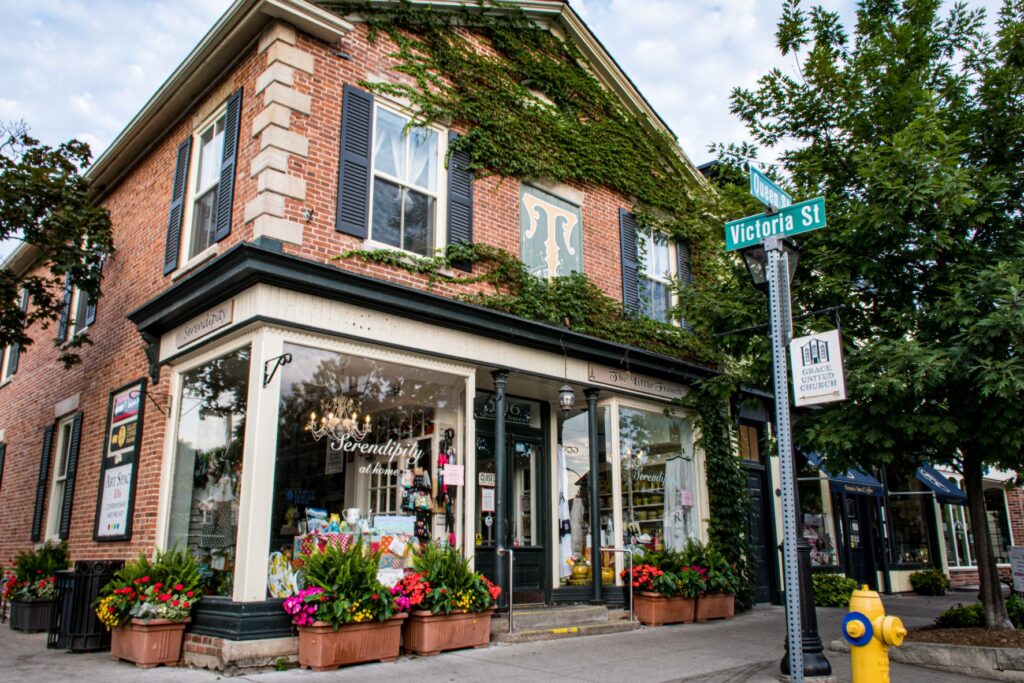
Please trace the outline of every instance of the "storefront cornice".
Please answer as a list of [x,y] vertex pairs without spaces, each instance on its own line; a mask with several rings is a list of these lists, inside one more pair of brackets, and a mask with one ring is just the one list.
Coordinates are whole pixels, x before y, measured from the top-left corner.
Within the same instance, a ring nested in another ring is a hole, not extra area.
[[[489,338],[509,341],[540,350],[567,355],[573,358],[661,378],[688,383],[717,375],[718,371],[676,358],[586,335],[552,325],[525,319],[503,312],[343,270],[334,266],[280,253],[276,250],[252,243],[242,243],[234,247],[128,315],[151,349],[164,334],[209,309],[254,286],[262,284],[354,305]],[[149,354],[151,375],[159,374],[154,350]],[[248,322],[240,319],[232,324],[236,327]]]

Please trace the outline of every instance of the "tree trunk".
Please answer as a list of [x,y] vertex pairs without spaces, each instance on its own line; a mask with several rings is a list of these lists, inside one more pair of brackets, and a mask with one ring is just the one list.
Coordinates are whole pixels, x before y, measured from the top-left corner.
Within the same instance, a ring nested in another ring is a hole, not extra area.
[[1013,628],[1002,597],[1002,587],[994,559],[986,514],[983,490],[983,459],[974,453],[963,450],[963,471],[970,518],[970,525],[973,532],[974,550],[979,572],[980,595],[984,610],[986,628]]

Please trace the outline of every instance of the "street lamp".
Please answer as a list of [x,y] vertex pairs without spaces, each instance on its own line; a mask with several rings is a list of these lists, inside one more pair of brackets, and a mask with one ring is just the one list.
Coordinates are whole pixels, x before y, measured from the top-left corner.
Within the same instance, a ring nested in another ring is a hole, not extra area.
[[[742,251],[745,266],[755,287],[769,293],[770,334],[772,339],[776,424],[782,481],[784,560],[787,591],[786,599],[787,619],[793,628],[786,631],[799,634],[802,657],[793,659],[794,666],[802,663],[802,672],[795,677],[801,680],[806,677],[831,677],[831,666],[823,652],[823,646],[818,632],[811,575],[810,544],[802,534],[798,523],[800,510],[790,425],[788,377],[786,370],[786,350],[792,337],[790,309],[790,286],[799,257],[799,252],[794,244],[780,237],[774,237]],[[787,636],[786,653],[780,664],[781,673],[788,677],[791,672],[790,642]],[[790,593],[795,590],[798,594],[795,599]]]

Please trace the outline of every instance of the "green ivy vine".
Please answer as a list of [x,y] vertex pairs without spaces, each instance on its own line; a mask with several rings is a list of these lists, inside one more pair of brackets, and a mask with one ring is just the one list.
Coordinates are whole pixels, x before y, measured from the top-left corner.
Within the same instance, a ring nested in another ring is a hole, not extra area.
[[[406,99],[416,113],[411,125],[456,124],[467,131],[451,144],[448,152],[466,151],[477,175],[573,182],[608,187],[632,199],[639,227],[657,229],[690,242],[695,277],[716,277],[704,254],[719,248],[717,200],[679,153],[677,141],[648,120],[629,111],[596,79],[576,45],[559,38],[566,27],[541,25],[517,7],[486,0],[458,10],[403,3],[384,6],[363,0],[322,0],[318,3],[342,15],[357,13],[367,22],[371,43],[385,36],[395,45],[396,70],[412,79],[401,83],[361,82],[369,91]],[[338,256],[389,265],[425,276],[429,283],[489,284],[486,292],[458,295],[464,300],[530,319],[563,326],[581,333],[710,365],[720,365],[723,359],[710,337],[686,333],[676,327],[624,312],[621,305],[580,273],[545,281],[531,276],[521,260],[489,244],[456,245],[430,259],[384,250],[347,252]],[[743,468],[735,454],[726,404],[731,384],[725,377],[697,385],[688,400],[700,423],[700,446],[707,455],[707,482],[711,501],[710,537],[739,569],[744,581],[740,604],[749,604],[752,593],[746,529],[749,500]],[[477,264],[474,274],[460,275],[450,268],[454,260]]]

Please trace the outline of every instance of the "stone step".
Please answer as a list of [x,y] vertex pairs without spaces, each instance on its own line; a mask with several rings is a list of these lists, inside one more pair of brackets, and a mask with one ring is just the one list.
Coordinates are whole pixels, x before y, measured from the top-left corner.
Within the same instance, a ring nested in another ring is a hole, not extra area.
[[[515,630],[542,630],[561,627],[578,626],[586,624],[605,623],[609,621],[609,610],[603,606],[578,605],[568,606],[544,606],[514,607],[514,614]],[[501,630],[507,631],[507,615],[496,615],[492,622],[492,631]]]
[[536,629],[518,630],[512,633],[492,631],[492,643],[523,643],[626,632],[636,630],[642,626],[636,621],[631,622],[625,619],[606,622],[557,627],[545,629]]

